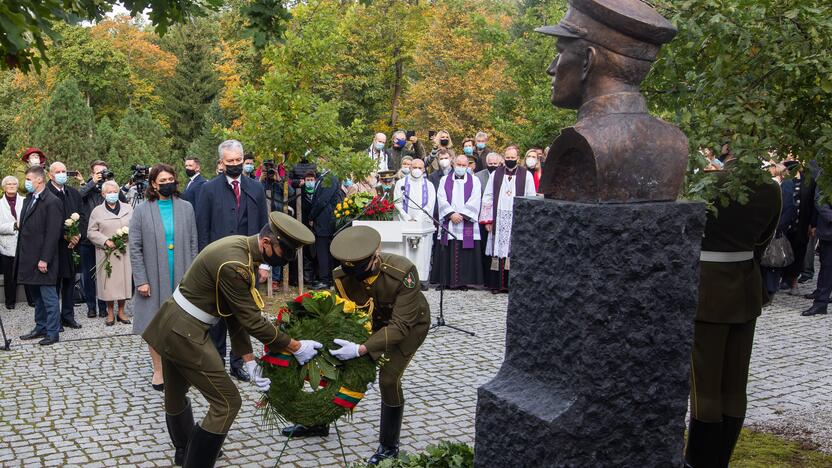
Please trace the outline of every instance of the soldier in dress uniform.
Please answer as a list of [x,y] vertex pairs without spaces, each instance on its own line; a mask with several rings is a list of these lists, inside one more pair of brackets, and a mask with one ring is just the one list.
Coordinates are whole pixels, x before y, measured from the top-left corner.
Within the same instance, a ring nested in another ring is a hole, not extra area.
[[[716,203],[717,213],[708,212],[700,260],[699,302],[695,323],[691,365],[691,379],[690,424],[685,458],[687,467],[698,468],[727,467],[742,427],[746,410],[746,390],[756,319],[760,315],[767,292],[762,283],[759,259],[775,232],[781,209],[780,188],[771,181],[750,187],[747,204],[732,200],[726,207]],[[717,173],[718,183],[725,183],[726,174]],[[724,167],[730,171],[733,164],[729,161]]]
[[396,177],[396,171],[382,171],[378,172],[379,184],[376,188],[376,195],[381,198],[386,198],[390,203],[394,203],[393,196]]
[[[213,467],[227,433],[241,405],[239,392],[225,370],[223,361],[209,337],[209,328],[220,320],[225,320],[230,332],[232,350],[243,359],[254,384],[262,391],[268,391],[269,380],[262,376],[252,354],[250,334],[271,348],[289,350],[301,364],[311,359],[322,345],[310,340],[297,341],[279,331],[271,322],[261,315],[264,305],[255,285],[259,265],[264,262],[274,267],[281,267],[296,257],[296,250],[315,241],[311,231],[293,218],[280,212],[271,212],[268,223],[257,236],[229,236],[211,243],[198,255],[173,294],[163,305],[142,336],[161,355],[165,387],[165,407],[167,428],[176,450],[174,463],[188,467]],[[190,403],[186,395],[191,384],[210,402],[208,412],[200,425],[195,425]]]
[[[410,361],[426,337],[430,324],[430,308],[420,288],[420,282],[416,266],[406,258],[398,255],[379,252],[381,241],[379,233],[370,227],[358,226],[348,228],[335,237],[331,246],[332,255],[343,264],[333,272],[334,281],[338,294],[369,310],[373,321],[373,334],[365,343],[359,344],[340,339],[334,341],[340,347],[330,353],[342,361],[369,354],[374,361],[384,356],[386,360],[379,372],[379,384],[382,402],[381,409],[379,447],[368,463],[374,465],[385,459],[398,457],[399,438],[404,408],[404,398],[401,386],[402,376]],[[285,429],[284,434],[291,434],[295,437],[309,435],[325,435],[329,430],[323,427],[307,428],[296,426]]]

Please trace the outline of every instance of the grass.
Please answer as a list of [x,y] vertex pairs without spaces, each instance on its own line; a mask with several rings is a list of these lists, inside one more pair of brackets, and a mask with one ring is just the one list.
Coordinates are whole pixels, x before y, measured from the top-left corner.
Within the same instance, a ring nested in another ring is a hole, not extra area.
[[832,467],[832,456],[817,451],[813,445],[805,443],[788,441],[778,436],[746,429],[743,430],[731,460],[731,468],[761,468],[792,467],[811,468]]

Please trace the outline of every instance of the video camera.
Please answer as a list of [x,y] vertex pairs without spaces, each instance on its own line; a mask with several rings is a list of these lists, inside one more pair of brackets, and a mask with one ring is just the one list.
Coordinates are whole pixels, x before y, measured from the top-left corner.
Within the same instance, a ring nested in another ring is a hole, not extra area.
[[149,173],[149,168],[144,165],[132,165],[131,169],[133,172],[130,179],[131,183],[135,186],[138,193],[143,193],[147,186],[147,181]]

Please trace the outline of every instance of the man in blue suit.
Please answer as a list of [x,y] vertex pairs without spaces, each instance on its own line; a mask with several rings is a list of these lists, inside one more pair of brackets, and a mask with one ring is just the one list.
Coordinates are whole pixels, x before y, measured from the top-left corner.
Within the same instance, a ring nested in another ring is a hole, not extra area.
[[[250,236],[258,234],[264,225],[268,223],[268,208],[263,187],[257,180],[243,176],[243,168],[244,152],[242,144],[236,140],[226,140],[219,145],[218,150],[223,167],[223,173],[202,185],[196,204],[196,217],[199,249],[201,250],[212,242],[231,235],[241,235]],[[211,330],[211,337],[220,355],[224,358],[226,354],[226,343],[227,327],[224,320],[220,320]],[[242,381],[248,381],[249,377],[243,366],[243,360],[230,353],[231,375]],[[260,266],[259,279],[261,283],[268,280],[271,271],[266,263]]]
[[185,159],[185,171],[188,178],[188,181],[180,198],[188,202],[193,206],[195,214],[197,211],[197,206],[202,187],[207,181],[200,173],[201,166],[199,158],[194,156],[190,156]]

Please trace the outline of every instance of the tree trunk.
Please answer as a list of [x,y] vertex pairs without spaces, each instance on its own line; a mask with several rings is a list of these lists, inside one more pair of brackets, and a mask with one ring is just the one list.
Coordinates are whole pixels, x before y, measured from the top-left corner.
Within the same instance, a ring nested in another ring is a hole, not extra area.
[[391,130],[395,131],[397,126],[398,118],[398,107],[402,89],[403,67],[403,59],[400,55],[400,50],[397,46],[394,51],[394,57],[396,57],[395,66],[394,86],[391,107]]

